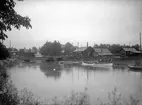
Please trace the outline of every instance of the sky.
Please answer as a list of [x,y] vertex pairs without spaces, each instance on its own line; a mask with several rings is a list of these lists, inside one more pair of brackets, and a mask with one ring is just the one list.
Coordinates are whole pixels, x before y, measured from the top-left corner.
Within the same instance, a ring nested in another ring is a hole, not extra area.
[[139,44],[139,34],[142,30],[142,0],[25,0],[22,2],[16,1],[15,9],[20,15],[24,16],[28,16],[31,20],[32,29],[21,28],[20,30],[14,29],[7,33],[8,37],[9,38],[5,40],[4,44],[9,48],[11,40],[11,47],[22,48],[26,47],[29,48],[35,46],[39,47],[43,45],[47,40],[52,41],[56,40],[63,44],[70,42],[77,46],[77,42],[79,42],[79,46],[86,46],[87,41],[91,47],[94,43],[98,44],[102,43],[109,44],[125,44],[130,45],[135,44]]

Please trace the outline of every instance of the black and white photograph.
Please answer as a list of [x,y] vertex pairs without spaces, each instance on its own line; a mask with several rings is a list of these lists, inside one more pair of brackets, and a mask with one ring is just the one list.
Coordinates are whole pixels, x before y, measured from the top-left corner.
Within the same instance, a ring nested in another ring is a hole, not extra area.
[[0,0],[0,105],[142,105],[142,0]]

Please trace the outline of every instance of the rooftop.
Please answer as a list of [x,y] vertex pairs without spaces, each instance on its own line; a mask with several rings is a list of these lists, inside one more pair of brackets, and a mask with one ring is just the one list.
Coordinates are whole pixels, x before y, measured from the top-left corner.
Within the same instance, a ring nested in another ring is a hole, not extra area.
[[86,47],[79,47],[81,48],[77,48],[74,52],[81,52],[86,50],[88,48]]
[[140,53],[140,51],[139,51],[134,48],[121,48],[125,51],[129,51],[135,53]]
[[100,55],[113,55],[108,48],[93,48],[95,52],[96,52]]

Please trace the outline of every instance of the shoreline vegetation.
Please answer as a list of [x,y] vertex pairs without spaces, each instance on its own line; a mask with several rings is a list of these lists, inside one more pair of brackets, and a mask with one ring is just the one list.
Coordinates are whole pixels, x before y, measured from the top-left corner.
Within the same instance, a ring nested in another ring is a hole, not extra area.
[[[76,93],[77,92],[72,92],[69,96],[63,97],[55,97],[50,101],[47,102],[46,100],[44,101],[40,101],[39,99],[35,99],[35,98],[32,92],[31,92],[26,89],[21,90],[20,93],[23,95],[20,95],[18,91],[14,86],[12,83],[12,81],[8,81],[8,77],[9,77],[6,71],[6,68],[4,67],[10,67],[17,63],[18,63],[18,59],[9,59],[1,61],[4,68],[1,68],[0,71],[0,104],[5,105],[92,105],[90,101],[90,98],[87,93],[87,88],[84,89],[84,92]],[[92,104],[95,105],[140,105],[141,103],[141,101],[136,99],[135,97],[131,96],[128,97],[129,100],[123,100],[121,94],[118,94],[117,88],[114,88],[114,90],[112,92],[108,93],[108,102],[103,102],[103,100],[99,99],[95,101],[97,102]],[[95,104],[98,103],[100,104]]]
[[4,60],[0,60],[0,68],[5,68],[13,66],[19,63],[19,60],[16,58],[8,58]]
[[[117,94],[117,90],[115,87],[113,91],[108,94],[108,102],[104,102],[100,99],[96,100],[96,103],[91,104],[90,102],[90,98],[87,94],[87,90],[86,90],[83,92],[78,93],[72,92],[69,96],[63,97],[57,97],[51,98],[53,99],[49,101],[43,100],[45,101],[41,101],[38,99],[34,98],[34,97],[33,93],[24,88],[21,92],[22,94],[20,97],[19,95],[16,88],[14,88],[12,84],[7,84],[4,89],[4,91],[1,91],[0,95],[0,99],[1,103],[4,103],[4,105],[140,105],[140,101],[136,99],[132,96],[129,96],[129,100],[125,101],[127,100],[122,99],[122,98],[121,94]],[[100,104],[95,104],[98,103]],[[98,101],[100,102],[97,102]]]

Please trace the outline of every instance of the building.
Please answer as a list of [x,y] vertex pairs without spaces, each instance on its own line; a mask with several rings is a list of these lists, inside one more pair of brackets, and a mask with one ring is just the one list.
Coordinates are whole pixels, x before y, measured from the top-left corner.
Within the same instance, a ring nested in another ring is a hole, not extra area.
[[89,47],[82,47],[78,48],[73,52],[74,54],[74,56],[83,57],[93,57],[94,50],[93,49],[90,45]]
[[104,60],[109,60],[110,61],[112,59],[113,55],[108,48],[102,48],[98,47],[100,48],[96,47],[98,48],[94,47],[93,50],[94,48],[94,58],[102,60],[106,61]]
[[112,56],[113,55],[108,48],[93,48],[94,50],[94,56]]
[[32,57],[35,57],[35,53],[31,52],[22,52],[24,53],[19,53],[19,56],[30,57],[28,58]]
[[31,52],[20,52],[18,53],[19,59],[27,61],[33,60],[35,57],[35,53]]
[[75,48],[77,49],[73,52],[80,53],[81,53],[87,49],[87,47],[78,47],[80,48]]
[[120,56],[135,56],[140,55],[141,52],[137,50],[134,48],[122,48],[120,51]]
[[44,57],[40,54],[39,50],[35,55],[35,57]]

